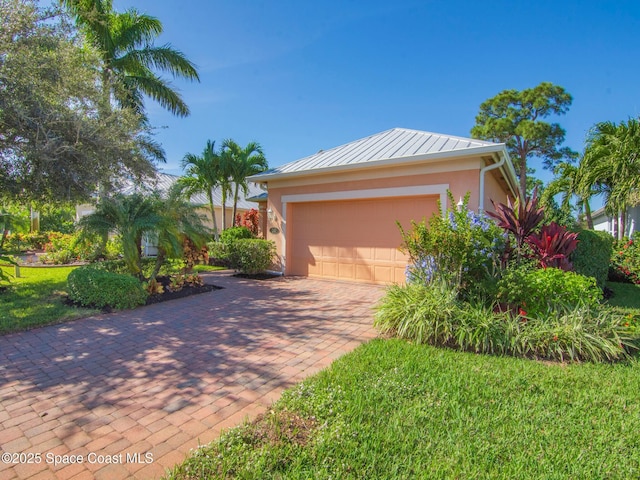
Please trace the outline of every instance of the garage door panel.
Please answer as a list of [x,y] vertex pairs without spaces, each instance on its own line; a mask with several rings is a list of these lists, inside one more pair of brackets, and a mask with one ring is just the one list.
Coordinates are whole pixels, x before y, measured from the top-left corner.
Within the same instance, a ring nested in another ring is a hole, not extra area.
[[297,203],[290,204],[290,218],[287,241],[288,250],[287,273],[380,283],[403,283],[407,259],[398,249],[402,241],[396,221],[408,228],[412,219],[419,221],[430,216],[437,208],[437,197],[410,197],[344,201]]

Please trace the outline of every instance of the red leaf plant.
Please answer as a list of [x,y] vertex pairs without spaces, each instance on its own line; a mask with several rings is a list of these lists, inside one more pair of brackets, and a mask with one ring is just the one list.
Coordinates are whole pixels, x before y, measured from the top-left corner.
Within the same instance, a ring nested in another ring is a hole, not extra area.
[[547,225],[543,226],[538,234],[534,233],[530,234],[526,240],[531,247],[537,260],[542,268],[554,267],[567,271],[573,270],[573,266],[569,259],[569,255],[576,249],[578,242],[577,238],[578,234],[571,232],[554,222]]

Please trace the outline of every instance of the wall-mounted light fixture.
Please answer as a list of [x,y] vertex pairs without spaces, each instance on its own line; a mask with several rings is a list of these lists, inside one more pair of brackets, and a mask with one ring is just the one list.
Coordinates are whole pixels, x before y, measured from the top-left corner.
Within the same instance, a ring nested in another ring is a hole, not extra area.
[[268,220],[272,223],[275,222],[276,218],[276,215],[272,208],[268,208],[267,212],[267,216]]

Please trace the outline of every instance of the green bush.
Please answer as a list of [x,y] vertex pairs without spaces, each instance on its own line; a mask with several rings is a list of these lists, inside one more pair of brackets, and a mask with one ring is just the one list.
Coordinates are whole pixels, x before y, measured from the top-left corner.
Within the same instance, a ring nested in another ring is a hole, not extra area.
[[560,311],[564,308],[582,305],[592,308],[596,307],[602,299],[602,291],[598,288],[594,278],[556,268],[536,269],[523,267],[506,270],[498,284],[498,301],[512,308],[524,311],[525,315],[537,318],[553,317],[555,312]]
[[[129,274],[129,271],[125,261],[122,258],[117,260],[109,260],[96,262],[90,265],[94,268],[103,270],[114,273],[125,274]],[[167,259],[162,265],[158,274],[162,276],[168,276],[180,273],[182,266],[182,261],[178,259]],[[156,257],[144,257],[141,259],[142,273],[145,278],[148,278],[151,274],[156,264]]]
[[640,284],[640,232],[635,232],[630,240],[616,242],[613,248],[613,254],[611,260],[610,279],[614,281],[623,281],[638,284]]
[[426,343],[436,346],[444,346],[478,353],[507,355],[564,361],[568,360],[601,362],[627,358],[629,352],[637,348],[637,337],[629,327],[628,317],[608,310],[591,309],[583,305],[571,307],[558,307],[554,315],[540,319],[511,312],[500,312],[479,302],[470,303],[457,300],[455,291],[448,288],[447,283],[440,280],[427,285],[419,284],[395,285],[389,288],[386,295],[377,306],[374,325],[383,333],[390,334],[418,343]]
[[229,245],[237,240],[244,239],[251,239],[255,237],[249,228],[242,226],[238,226],[225,229],[220,236],[220,242],[226,245]]
[[132,276],[109,272],[101,269],[90,267],[80,267],[70,273],[67,280],[69,298],[74,301],[84,306],[101,308],[108,307],[118,309],[134,308],[145,303],[147,295],[139,281]]
[[613,237],[608,232],[589,230],[580,230],[578,236],[578,244],[576,250],[572,253],[570,258],[575,272],[587,276],[595,278],[599,288],[604,288],[607,279],[609,266],[611,260],[613,249]]
[[229,266],[229,254],[227,250],[227,246],[221,242],[208,242],[207,247],[209,255],[209,264],[213,265],[224,266]]
[[275,242],[261,239],[239,239],[229,244],[227,247],[229,254],[229,260],[231,267],[245,274],[254,275],[265,271],[272,266],[276,252]]

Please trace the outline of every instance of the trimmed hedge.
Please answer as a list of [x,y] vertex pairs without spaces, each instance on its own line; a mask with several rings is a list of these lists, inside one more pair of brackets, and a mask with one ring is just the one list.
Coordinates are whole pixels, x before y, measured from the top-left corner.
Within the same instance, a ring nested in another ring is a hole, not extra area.
[[276,252],[275,242],[261,239],[240,239],[233,242],[227,246],[228,257],[231,267],[245,274],[253,275],[264,272],[272,266]]
[[89,267],[80,267],[70,273],[67,280],[69,298],[74,301],[84,306],[103,308],[108,307],[116,309],[126,309],[145,304],[147,297],[147,293],[137,279],[129,275],[114,273],[105,270]]
[[238,240],[245,239],[252,239],[256,237],[253,234],[247,227],[241,226],[237,226],[228,228],[223,231],[220,236],[220,240],[223,244],[228,245]]
[[570,260],[572,261],[575,272],[586,276],[595,278],[598,286],[603,289],[607,280],[608,272],[613,250],[613,237],[605,231],[584,230],[578,231],[578,245],[575,251],[571,254]]

